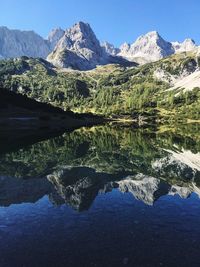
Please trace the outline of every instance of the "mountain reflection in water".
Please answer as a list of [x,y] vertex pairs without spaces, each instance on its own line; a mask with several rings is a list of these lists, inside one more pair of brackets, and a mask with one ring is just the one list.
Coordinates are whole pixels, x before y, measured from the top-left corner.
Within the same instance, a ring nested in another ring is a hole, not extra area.
[[[18,225],[19,219],[18,214],[22,215],[20,210],[24,207],[24,217],[22,221],[27,219],[31,225],[30,218],[34,217],[41,227],[48,226],[48,222],[43,222],[45,216],[54,222],[54,226],[60,223],[56,222],[57,215],[61,221],[68,215],[68,223],[73,224],[72,213],[77,211],[85,217],[94,211],[93,216],[97,219],[100,213],[102,221],[107,220],[102,213],[103,209],[121,222],[114,227],[127,227],[122,217],[123,212],[128,221],[133,219],[130,211],[134,204],[135,228],[141,219],[142,213],[148,210],[149,217],[142,217],[147,228],[151,216],[162,217],[156,221],[156,231],[160,232],[165,236],[162,231],[170,225],[169,221],[165,222],[162,216],[172,217],[173,208],[177,215],[172,219],[177,229],[183,214],[191,214],[190,221],[185,224],[194,228],[190,234],[195,246],[200,240],[200,230],[196,227],[200,220],[197,210],[200,213],[200,138],[198,125],[175,127],[170,130],[164,127],[158,130],[148,128],[144,129],[135,129],[128,127],[108,125],[89,128],[83,128],[52,138],[29,145],[17,144],[21,147],[11,151],[8,144],[8,152],[4,151],[0,152],[0,241],[8,242],[7,249],[3,247],[1,266],[41,266],[48,261],[50,266],[65,266],[69,265],[76,266],[109,266],[109,264],[134,266],[129,257],[123,254],[120,261],[112,255],[117,249],[115,243],[124,238],[122,233],[118,233],[115,237],[116,241],[109,239],[109,246],[113,246],[109,261],[106,255],[100,260],[97,255],[93,261],[87,257],[79,261],[74,261],[76,243],[72,243],[74,249],[65,248],[70,255],[68,260],[64,256],[64,249],[60,248],[63,254],[60,260],[53,254],[49,255],[49,260],[41,257],[45,262],[33,260],[32,256],[38,254],[38,250],[34,252],[35,244],[29,231],[29,241],[25,237],[24,245],[29,242],[32,254],[25,256],[25,265],[20,265],[21,249],[15,256],[15,265],[11,260],[6,258],[8,251],[17,240],[12,243],[2,234],[7,221],[17,225],[17,233],[22,226]],[[165,259],[165,255],[159,260],[150,262],[147,258],[142,261],[138,254],[135,260],[138,266],[195,266],[199,259],[195,249],[188,252],[193,259],[191,263],[181,260],[180,255],[173,255],[180,258],[179,265],[174,265]],[[87,242],[97,242],[98,235],[106,230],[97,223],[94,232],[88,232],[85,247],[91,248]],[[145,239],[151,233],[144,229],[140,233]],[[32,202],[32,212],[26,208]],[[44,241],[43,233],[37,240]],[[139,249],[145,249],[146,244],[141,244]],[[12,226],[6,226],[13,235]],[[76,229],[71,229],[71,235],[76,233]],[[65,242],[58,234],[57,238],[61,238],[63,246]],[[127,242],[134,246],[128,237]],[[83,248],[83,244],[79,244],[79,248]],[[31,258],[33,263],[27,263]],[[151,205],[153,209],[147,210]],[[186,213],[189,208],[191,213]],[[180,232],[184,231],[180,226]],[[157,235],[156,240],[161,239]],[[109,206],[105,205],[108,201]],[[80,216],[80,224],[82,220]]]

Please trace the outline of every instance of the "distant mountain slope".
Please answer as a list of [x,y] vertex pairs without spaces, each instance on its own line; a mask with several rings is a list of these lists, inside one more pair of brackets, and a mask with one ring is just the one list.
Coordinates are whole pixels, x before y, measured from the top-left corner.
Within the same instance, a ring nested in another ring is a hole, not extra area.
[[119,49],[115,48],[112,44],[106,43],[102,44],[107,53],[117,55],[140,64],[143,64],[156,61],[171,55],[178,53],[186,52],[191,51],[197,48],[197,46],[193,40],[189,38],[184,40],[183,42],[169,42],[163,39],[157,31],[153,31],[145,34],[137,38],[137,40],[131,44],[125,43],[121,45]]
[[114,45],[111,44],[105,41],[105,43],[104,41],[101,45],[105,52],[110,55],[115,56],[119,53],[120,53],[120,49],[119,48],[115,48]]
[[0,53],[3,58],[13,58],[23,56],[25,55],[31,57],[41,57],[45,58],[50,52],[50,48],[49,43],[40,36],[34,32],[33,31],[29,31],[11,30],[6,27],[0,27]]
[[181,42],[172,42],[173,50],[174,48],[175,53],[184,52],[190,51],[195,49],[197,47],[194,41],[194,40],[187,38],[189,39],[185,39],[184,42],[180,43]]
[[49,33],[48,38],[49,44],[50,42],[51,50],[53,50],[54,49],[58,42],[64,35],[65,31],[63,29],[59,28],[56,28],[54,29]]
[[145,35],[141,36],[131,45],[126,49],[125,50],[123,45],[122,49],[123,48],[121,52],[118,54],[130,60],[134,60],[134,58],[143,58],[147,61],[145,62],[150,62],[155,61],[168,56],[174,53],[174,48],[173,50],[172,44],[166,41],[155,31],[151,32],[150,32]]
[[60,28],[54,29],[49,33],[47,40],[43,38],[39,35],[33,31],[25,31],[8,29],[7,27],[2,26],[0,29],[0,58],[15,58],[23,56],[33,57],[36,58],[40,57],[42,58],[46,58],[50,52],[54,49],[57,43],[64,34],[64,30]]

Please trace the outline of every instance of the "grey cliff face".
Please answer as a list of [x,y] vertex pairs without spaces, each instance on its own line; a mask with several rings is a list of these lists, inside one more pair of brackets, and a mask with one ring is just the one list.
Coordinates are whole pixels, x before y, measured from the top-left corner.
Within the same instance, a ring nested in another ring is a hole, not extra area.
[[4,58],[13,58],[23,56],[35,57],[39,57],[46,58],[46,57],[50,52],[50,50],[49,43],[33,31],[29,31],[11,30],[6,27],[0,27],[0,55]]
[[48,40],[50,44],[51,50],[53,50],[61,38],[64,36],[65,32],[63,29],[59,28],[56,28],[54,29],[50,32],[48,36]]
[[178,42],[172,42],[173,50],[174,48],[175,53],[178,53],[190,51],[196,48],[197,48],[197,47],[194,40],[193,40],[189,38],[187,39],[185,39],[182,43]]
[[124,54],[128,53],[128,51],[129,51],[131,46],[129,45],[131,44],[129,44],[125,42],[125,43],[122,44],[119,49],[120,49],[120,52],[119,53],[126,55]]
[[81,211],[89,208],[99,191],[104,185],[104,175],[98,173],[93,169],[86,167],[73,167],[75,168],[68,167],[64,167],[47,176],[47,178],[54,186],[56,190],[64,202],[68,204],[75,209]]
[[148,62],[155,61],[167,56],[168,56],[174,53],[174,48],[173,50],[172,44],[164,40],[156,31],[153,31],[139,37],[133,44],[129,45],[126,43],[121,46],[121,50],[119,54],[120,55],[130,60],[134,60],[136,58],[143,58]]
[[117,56],[117,55],[120,51],[120,49],[119,48],[115,48],[114,45],[111,44],[105,41],[105,43],[104,41],[101,45],[105,52],[106,53],[109,55],[113,56]]
[[106,64],[107,56],[100,44],[100,43],[96,37],[89,24],[81,22],[79,22],[65,32],[64,36],[60,40],[56,46],[53,52],[49,55],[47,59],[52,63],[57,66],[66,68],[69,67],[77,69],[84,70],[95,68],[98,64]]

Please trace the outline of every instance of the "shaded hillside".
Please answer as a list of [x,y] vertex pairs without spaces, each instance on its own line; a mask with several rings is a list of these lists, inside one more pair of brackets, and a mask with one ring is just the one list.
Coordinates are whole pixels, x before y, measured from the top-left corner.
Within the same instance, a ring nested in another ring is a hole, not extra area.
[[[38,113],[47,112],[45,113],[63,114],[68,115],[72,117],[76,117],[76,116],[73,112],[69,111],[65,112],[65,111],[59,108],[46,103],[42,103],[27,97],[26,95],[17,94],[17,93],[4,89],[0,89],[0,109],[3,111],[10,108],[11,106],[22,110],[26,109],[27,112],[34,113],[34,112]],[[6,114],[5,113],[1,113],[0,117],[1,116]],[[28,113],[25,114],[28,115]]]
[[10,129],[20,130],[32,130],[37,131],[42,129],[53,130],[66,129],[75,128],[80,126],[94,124],[100,122],[102,118],[88,114],[76,114],[71,111],[65,111],[57,107],[52,106],[46,103],[41,103],[24,95],[18,94],[14,92],[9,91],[5,89],[0,89],[0,123],[1,133]]

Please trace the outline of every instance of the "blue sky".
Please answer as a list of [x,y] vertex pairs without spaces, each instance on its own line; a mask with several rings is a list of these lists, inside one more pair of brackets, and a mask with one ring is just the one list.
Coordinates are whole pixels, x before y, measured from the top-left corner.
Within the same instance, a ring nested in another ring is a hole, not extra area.
[[59,26],[63,28],[68,28],[78,21],[84,21],[89,23],[100,40],[106,40],[118,46],[125,41],[132,42],[140,35],[152,30],[157,30],[163,38],[172,41],[177,40],[181,41],[187,37],[191,37],[198,43],[200,43],[200,0],[110,0],[0,0],[0,24],[11,28],[27,30],[33,30],[44,37],[46,37],[51,29]]

